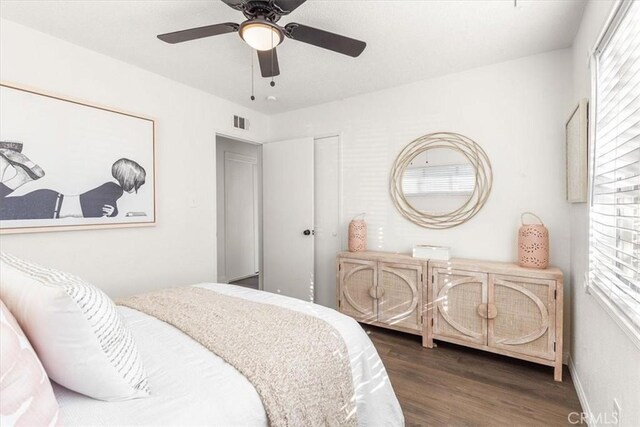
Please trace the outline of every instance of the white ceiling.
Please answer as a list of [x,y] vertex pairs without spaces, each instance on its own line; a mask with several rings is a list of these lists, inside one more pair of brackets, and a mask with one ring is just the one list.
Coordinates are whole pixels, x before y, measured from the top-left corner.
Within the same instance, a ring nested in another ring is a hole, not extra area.
[[[222,22],[242,22],[244,17],[218,0],[160,0],[116,1],[112,0],[32,1],[1,0],[0,16],[127,62],[268,114],[272,114],[335,100],[471,68],[570,46],[579,24],[586,0],[518,0],[515,8],[513,0],[419,1],[388,0],[384,1],[310,0],[279,23],[298,22],[366,41],[367,49],[356,59],[287,39],[278,49],[281,74],[276,80],[276,88],[270,88],[268,79],[260,78],[256,60],[256,101],[250,101],[251,77],[251,52],[237,34],[230,34],[173,45],[166,44],[156,38],[156,34]],[[276,95],[277,101],[266,101],[267,95]]]

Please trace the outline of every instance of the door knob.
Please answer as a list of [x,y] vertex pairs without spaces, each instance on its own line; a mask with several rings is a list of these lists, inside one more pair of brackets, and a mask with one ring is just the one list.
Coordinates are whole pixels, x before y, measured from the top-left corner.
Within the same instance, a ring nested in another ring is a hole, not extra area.
[[487,318],[488,310],[488,306],[486,303],[482,303],[477,306],[477,310],[480,317],[485,318]]
[[488,319],[493,319],[498,316],[497,315],[497,309],[495,305],[491,303],[483,303],[479,305],[478,305],[477,309],[479,316]]
[[306,237],[307,236],[311,235],[311,231],[308,229],[307,229],[303,231],[303,233]]

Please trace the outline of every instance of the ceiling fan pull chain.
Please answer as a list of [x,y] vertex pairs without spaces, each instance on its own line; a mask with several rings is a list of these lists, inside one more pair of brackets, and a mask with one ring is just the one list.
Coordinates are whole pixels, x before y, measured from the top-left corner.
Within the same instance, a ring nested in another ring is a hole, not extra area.
[[274,63],[273,65],[274,59],[274,54],[275,56],[274,48],[273,35],[273,31],[271,34],[271,79],[270,86],[273,87],[275,86],[274,77]]
[[254,58],[253,49],[249,49],[251,58],[251,95],[250,99],[253,101],[255,100],[254,91]]

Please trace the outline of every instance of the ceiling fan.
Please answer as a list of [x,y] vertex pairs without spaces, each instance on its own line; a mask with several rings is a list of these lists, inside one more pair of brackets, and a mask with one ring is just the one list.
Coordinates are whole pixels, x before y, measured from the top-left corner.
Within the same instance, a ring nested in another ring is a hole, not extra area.
[[243,13],[247,20],[240,24],[232,23],[224,23],[194,28],[163,34],[156,36],[162,41],[173,44],[227,33],[238,32],[240,36],[248,45],[257,50],[262,77],[272,77],[280,74],[276,51],[276,47],[284,41],[285,37],[353,57],[359,56],[366,47],[366,43],[361,41],[297,23],[290,23],[281,28],[276,22],[283,16],[288,15],[307,0],[221,0],[228,6]]

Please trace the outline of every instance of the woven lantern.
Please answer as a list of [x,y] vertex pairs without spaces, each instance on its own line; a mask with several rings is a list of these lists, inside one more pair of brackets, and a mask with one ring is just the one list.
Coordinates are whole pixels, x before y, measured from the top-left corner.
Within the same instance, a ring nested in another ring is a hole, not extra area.
[[[521,215],[521,225],[518,236],[518,262],[521,267],[525,267],[543,269],[547,268],[549,263],[549,235],[548,230],[540,218],[536,215],[530,212],[526,212]],[[536,218],[539,222],[539,224],[524,223],[524,215],[530,215]]]
[[[367,225],[364,219],[364,213],[357,216],[351,221],[349,225],[348,242],[348,248],[350,252],[359,252],[367,250]],[[359,219],[358,217],[363,217]]]

